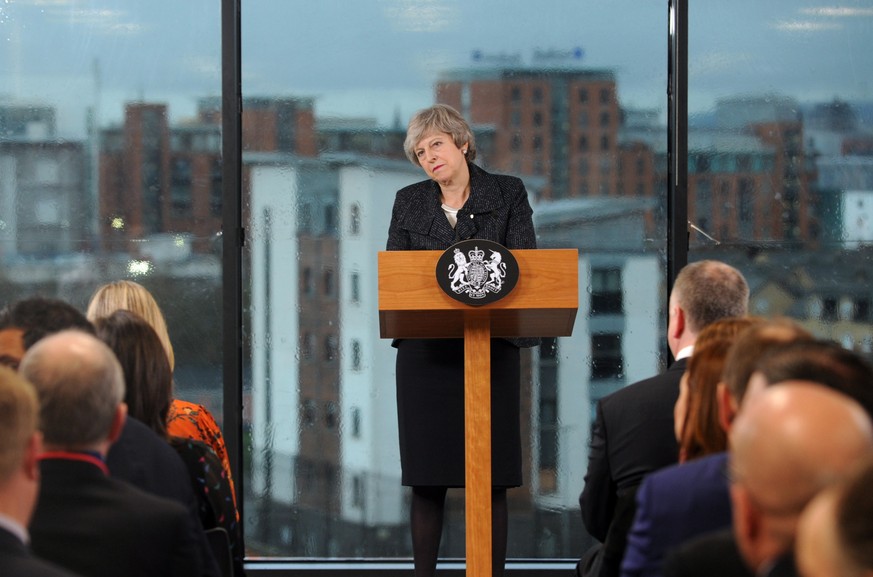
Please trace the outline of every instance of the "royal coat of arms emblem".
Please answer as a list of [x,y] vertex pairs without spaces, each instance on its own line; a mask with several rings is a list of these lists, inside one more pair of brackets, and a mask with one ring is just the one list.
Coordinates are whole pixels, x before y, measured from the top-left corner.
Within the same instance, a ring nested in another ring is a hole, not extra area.
[[445,251],[439,262],[437,275],[440,286],[452,297],[467,303],[477,305],[497,300],[514,288],[518,275],[518,266],[512,254],[503,246],[488,240],[475,239],[458,243]]

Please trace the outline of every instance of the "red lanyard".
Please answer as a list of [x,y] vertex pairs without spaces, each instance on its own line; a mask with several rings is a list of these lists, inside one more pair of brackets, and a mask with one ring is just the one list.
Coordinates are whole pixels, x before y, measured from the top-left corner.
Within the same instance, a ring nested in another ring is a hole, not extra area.
[[49,451],[42,454],[39,458],[40,460],[55,459],[61,459],[78,461],[90,463],[98,467],[105,475],[109,476],[109,470],[104,461],[97,456],[88,453],[65,451]]

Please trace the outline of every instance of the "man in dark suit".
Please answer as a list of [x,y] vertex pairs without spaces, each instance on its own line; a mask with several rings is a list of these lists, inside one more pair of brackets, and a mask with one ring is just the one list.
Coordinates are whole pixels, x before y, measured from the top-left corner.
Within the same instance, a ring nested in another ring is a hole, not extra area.
[[39,485],[38,456],[42,450],[41,434],[37,430],[39,408],[34,387],[8,368],[0,366],[0,575],[12,577],[76,577],[72,573],[33,556],[27,546],[29,536],[26,527],[30,520],[35,503]]
[[750,391],[731,429],[730,492],[733,516],[733,530],[705,536],[684,545],[667,557],[664,566],[664,576],[736,577],[737,572],[729,569],[744,564],[746,572],[741,574],[776,577],[796,575],[793,552],[798,519],[804,507],[821,490],[848,476],[860,462],[873,458],[873,424],[861,405],[843,393],[810,381],[787,381],[762,390]]
[[40,468],[42,479],[38,500],[30,525],[33,550],[37,555],[88,577],[135,576],[152,576],[156,575],[186,577],[201,575],[203,570],[196,536],[189,523],[187,511],[182,505],[144,492],[125,482],[111,478],[104,461],[110,445],[120,434],[126,416],[123,371],[111,350],[94,336],[78,331],[62,331],[39,341],[28,350],[21,362],[20,373],[35,386],[40,404],[40,420],[46,451],[41,457]]
[[[189,474],[184,463],[174,449],[145,425],[128,416],[118,439],[110,447],[106,462],[112,477],[123,480],[151,494],[177,501],[187,508],[191,527],[198,537],[200,555],[205,577],[216,577],[220,572],[199,518],[198,502],[191,486]],[[16,370],[27,350],[42,338],[66,329],[76,329],[94,335],[94,328],[83,313],[65,301],[43,297],[30,297],[10,304],[0,310],[0,363]]]
[[679,272],[669,299],[667,342],[675,361],[665,373],[636,383],[605,397],[598,402],[595,421],[592,427],[588,465],[584,489],[579,499],[583,521],[589,534],[602,543],[585,553],[576,570],[581,575],[596,577],[613,577],[618,575],[628,532],[634,516],[635,494],[645,474],[677,462],[679,449],[674,434],[673,409],[679,393],[679,383],[699,332],[709,324],[721,318],[745,316],[748,308],[749,288],[742,274],[734,268],[722,262],[708,260],[689,264]]
[[[637,494],[635,520],[629,532],[621,573],[622,577],[660,577],[663,557],[670,550],[686,541],[710,532],[726,529],[731,526],[731,510],[727,474],[728,452],[720,452],[661,469],[646,476]],[[719,422],[727,435],[742,402],[748,381],[761,357],[792,342],[807,342],[812,340],[812,335],[793,321],[755,319],[752,324],[740,333],[728,352],[717,396]]]

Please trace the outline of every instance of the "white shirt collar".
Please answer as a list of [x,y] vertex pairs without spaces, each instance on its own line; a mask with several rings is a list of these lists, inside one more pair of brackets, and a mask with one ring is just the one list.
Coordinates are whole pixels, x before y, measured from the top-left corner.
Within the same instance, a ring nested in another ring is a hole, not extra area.
[[25,545],[29,544],[29,535],[26,528],[15,520],[10,517],[0,514],[0,528],[7,530],[19,539]]
[[688,345],[677,352],[675,359],[677,361],[684,358],[689,357],[693,354],[694,345]]

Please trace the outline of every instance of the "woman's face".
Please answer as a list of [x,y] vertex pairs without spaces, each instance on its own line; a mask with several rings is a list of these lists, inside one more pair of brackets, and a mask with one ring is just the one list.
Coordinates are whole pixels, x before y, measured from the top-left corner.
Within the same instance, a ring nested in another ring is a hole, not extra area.
[[414,152],[419,163],[429,177],[442,184],[448,184],[465,175],[467,170],[466,158],[464,152],[467,147],[466,143],[460,147],[455,145],[452,136],[446,133],[439,132],[430,134],[421,139],[414,148]]
[[682,434],[687,411],[687,406],[689,393],[688,382],[688,375],[687,371],[682,377],[680,381],[680,389],[678,398],[674,406],[674,431],[677,441],[681,441]]

